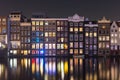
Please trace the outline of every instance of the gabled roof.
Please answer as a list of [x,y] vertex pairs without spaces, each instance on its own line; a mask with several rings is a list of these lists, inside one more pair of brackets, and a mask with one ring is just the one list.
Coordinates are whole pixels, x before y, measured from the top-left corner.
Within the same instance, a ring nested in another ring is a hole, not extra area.
[[68,21],[78,22],[83,21],[84,21],[84,16],[79,16],[78,14],[74,14],[73,16],[68,17]]
[[98,20],[98,23],[109,23],[112,22],[108,19],[106,19],[106,17],[101,18],[103,19]]

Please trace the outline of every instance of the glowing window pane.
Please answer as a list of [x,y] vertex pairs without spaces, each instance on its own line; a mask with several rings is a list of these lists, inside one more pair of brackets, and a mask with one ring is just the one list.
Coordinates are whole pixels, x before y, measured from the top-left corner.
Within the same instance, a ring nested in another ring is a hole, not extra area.
[[35,21],[32,21],[32,25],[35,25]]
[[40,25],[43,25],[43,21],[40,21]]
[[36,21],[36,25],[39,25],[39,21]]

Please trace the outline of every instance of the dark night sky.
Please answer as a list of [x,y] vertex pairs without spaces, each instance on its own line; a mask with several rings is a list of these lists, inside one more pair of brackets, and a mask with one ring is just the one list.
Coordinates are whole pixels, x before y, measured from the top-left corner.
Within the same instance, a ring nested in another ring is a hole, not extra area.
[[0,15],[7,15],[11,12],[9,11],[16,10],[21,10],[25,16],[30,17],[33,12],[35,13],[36,12],[46,12],[48,16],[53,17],[66,17],[71,16],[76,13],[80,14],[79,15],[87,17],[91,19],[98,19],[102,17],[102,16],[106,16],[106,17],[111,19],[114,20],[120,20],[120,0],[116,1],[118,0],[0,0]]

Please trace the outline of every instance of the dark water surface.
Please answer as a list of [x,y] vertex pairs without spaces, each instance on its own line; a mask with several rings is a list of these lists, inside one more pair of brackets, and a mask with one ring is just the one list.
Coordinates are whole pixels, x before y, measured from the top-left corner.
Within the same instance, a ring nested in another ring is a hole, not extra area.
[[0,60],[0,80],[120,80],[120,59],[118,58],[84,58],[86,59],[78,58],[24,58],[20,59],[14,58],[12,58],[5,61],[6,60]]

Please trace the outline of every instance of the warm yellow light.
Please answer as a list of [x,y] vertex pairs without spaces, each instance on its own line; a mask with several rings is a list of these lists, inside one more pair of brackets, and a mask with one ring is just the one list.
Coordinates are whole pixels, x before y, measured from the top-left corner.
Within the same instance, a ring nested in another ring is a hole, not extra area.
[[86,32],[85,35],[88,36],[88,32]]
[[27,59],[24,59],[24,64],[26,69],[27,67],[27,63],[28,63]]
[[80,49],[80,54],[84,53],[83,52],[83,49]]
[[83,59],[80,59],[80,65],[84,64],[83,63]]
[[67,60],[64,64],[64,71],[66,75],[68,72],[68,63]]
[[40,21],[40,25],[43,25],[43,21]]
[[38,26],[39,25],[39,21],[36,21],[36,25]]
[[98,36],[97,35],[96,31],[95,33],[94,31],[94,37]]
[[109,40],[109,36],[106,36],[106,40],[110,41]]
[[35,63],[32,63],[32,72],[34,75],[35,71]]
[[64,44],[64,49],[68,49],[68,45],[66,44]]
[[56,35],[55,31],[54,33],[53,31],[53,37],[57,36]]
[[60,68],[61,70],[60,65],[60,61],[57,65],[57,69],[59,73],[61,71]]
[[13,54],[17,54],[17,50],[15,50],[14,49]]
[[91,32],[90,32],[90,36],[91,38],[93,33]]
[[79,28],[79,31],[82,32],[83,30],[83,28]]
[[35,21],[32,21],[32,25],[35,25]]
[[24,50],[24,55],[27,55],[27,50]]
[[74,31],[77,32],[78,32],[78,28],[74,28]]
[[107,28],[105,27],[107,26],[102,26],[103,29]]

